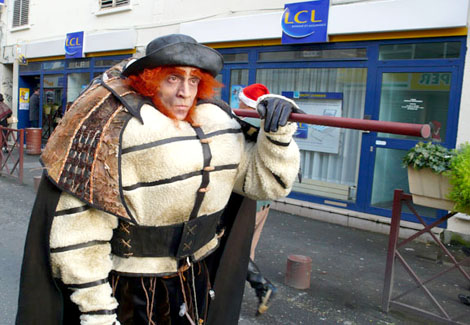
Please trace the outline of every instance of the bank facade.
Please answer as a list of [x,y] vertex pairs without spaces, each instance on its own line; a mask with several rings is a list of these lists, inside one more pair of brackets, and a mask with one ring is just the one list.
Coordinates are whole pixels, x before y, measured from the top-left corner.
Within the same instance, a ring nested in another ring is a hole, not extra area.
[[[18,127],[28,127],[29,120],[23,93],[39,86],[41,91],[41,123],[46,134],[53,124],[54,112],[64,110],[68,102],[73,101],[91,79],[119,60],[142,53],[145,44],[158,35],[182,32],[220,51],[226,63],[218,79],[224,83],[220,97],[237,108],[236,92],[242,87],[255,82],[263,83],[273,92],[292,97],[307,111],[315,112],[320,107],[328,107],[331,114],[338,116],[413,123],[430,123],[434,125],[433,140],[451,149],[470,138],[470,132],[463,127],[470,119],[465,103],[470,102],[465,66],[467,53],[468,0],[453,0],[451,6],[436,0],[354,1],[331,1],[328,25],[328,41],[319,43],[283,44],[281,40],[281,22],[285,3],[281,1],[261,1],[258,8],[232,4],[235,14],[227,14],[224,8],[212,8],[225,13],[211,18],[190,19],[189,14],[176,24],[153,23],[157,16],[170,18],[164,14],[178,9],[169,4],[163,9],[156,9],[152,1],[126,1],[115,7],[84,11],[81,15],[92,15],[99,20],[105,15],[109,26],[120,27],[119,31],[98,32],[84,28],[84,58],[65,59],[64,46],[67,33],[79,30],[79,23],[72,31],[63,25],[51,39],[4,45],[4,53],[13,52],[13,63],[4,63],[11,72],[12,85],[11,96],[19,120]],[[297,139],[300,144],[302,182],[297,183],[288,198],[277,204],[279,208],[322,220],[355,226],[383,230],[390,219],[394,188],[408,189],[406,170],[402,167],[401,160],[405,152],[420,140],[415,137],[311,126],[317,136]],[[470,226],[466,216],[462,216],[445,227],[463,233],[470,233]],[[446,212],[421,206],[418,211],[429,220]],[[12,35],[28,35],[36,26],[27,29],[7,32]],[[404,213],[412,228],[416,218],[410,213]],[[137,17],[148,17],[137,26],[131,23]],[[203,12],[195,6],[196,12],[203,16]],[[153,15],[145,16],[144,11],[150,11]]]

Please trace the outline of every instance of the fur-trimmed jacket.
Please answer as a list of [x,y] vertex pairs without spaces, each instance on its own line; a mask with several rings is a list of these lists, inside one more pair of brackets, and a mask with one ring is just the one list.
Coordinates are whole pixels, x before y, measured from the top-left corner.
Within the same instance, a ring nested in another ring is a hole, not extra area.
[[[279,146],[268,140],[264,131],[260,131],[257,143],[245,141],[240,124],[216,105],[207,103],[197,106],[195,120],[199,127],[183,122],[175,122],[150,105],[143,105],[142,112],[143,125],[136,119],[131,119],[123,131],[120,153],[120,171],[124,203],[131,217],[138,226],[163,226],[187,221],[192,213],[199,216],[212,214],[223,209],[227,203],[232,190],[254,199],[274,199],[288,195],[299,168],[299,150],[291,138],[296,129],[295,123],[288,125],[269,137],[279,143],[291,143],[287,146]],[[52,225],[50,241],[53,274],[67,285],[74,286],[106,279],[111,270],[125,274],[165,275],[177,271],[177,260],[171,257],[141,258],[132,256],[125,258],[112,255],[109,242],[118,223],[118,217],[95,209],[89,209],[79,200],[67,193],[62,193]],[[97,310],[114,310],[118,304],[111,296],[111,285],[106,282],[95,286],[75,290],[71,298],[79,307],[82,312]],[[216,236],[193,255],[195,260],[200,260],[217,247],[219,238]],[[111,325],[116,315],[82,315],[82,324],[96,323],[96,318],[108,318]],[[208,172],[209,183],[202,188],[204,169]]]
[[[47,169],[48,177],[61,191],[51,224],[49,242],[52,276],[74,291],[70,298],[78,306],[81,313],[81,324],[114,324],[117,315],[112,312],[118,306],[108,279],[110,272],[126,275],[160,276],[178,272],[178,260],[173,257],[148,257],[118,256],[112,252],[111,241],[121,220],[134,226],[155,227],[172,225],[213,214],[223,210],[233,192],[254,199],[274,199],[285,196],[289,193],[299,169],[299,150],[292,137],[296,129],[296,123],[289,123],[274,133],[267,134],[262,130],[249,129],[226,108],[212,102],[197,104],[193,123],[171,120],[148,102],[139,106],[139,114],[129,114],[124,106],[109,112],[74,112],[74,105],[61,123],[68,123],[68,127],[60,127],[54,132],[75,132],[69,144],[48,142],[50,149],[41,158]],[[216,234],[191,255],[193,261],[204,259],[219,246],[220,234]],[[83,114],[78,123],[70,119],[76,114]],[[257,137],[256,141],[249,141],[249,135]],[[106,97],[94,96],[104,102]],[[55,133],[54,139],[64,139]],[[94,117],[94,113],[103,115]]]

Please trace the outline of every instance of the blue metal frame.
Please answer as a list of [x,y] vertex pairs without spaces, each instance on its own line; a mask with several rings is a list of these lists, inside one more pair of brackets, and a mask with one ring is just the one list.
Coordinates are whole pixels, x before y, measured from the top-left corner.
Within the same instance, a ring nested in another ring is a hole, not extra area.
[[[452,116],[458,116],[458,106],[461,88],[458,83],[457,78],[457,68],[455,65],[430,67],[432,66],[409,65],[404,67],[402,66],[393,67],[389,66],[383,67],[378,67],[375,80],[374,105],[377,109],[373,111],[372,118],[376,120],[379,118],[380,99],[382,84],[382,77],[383,73],[391,73],[436,72],[448,72],[452,75],[450,88],[449,105],[447,116],[448,123],[446,129],[445,141],[439,144],[449,148],[455,148],[457,132],[457,119],[452,119]],[[375,162],[376,148],[382,148],[408,150],[421,140],[417,139],[400,139],[379,137],[375,132],[370,134],[368,148],[374,148],[373,153],[369,150],[365,150],[364,157],[369,160],[368,165],[373,167]],[[374,214],[385,215],[391,217],[391,210],[374,207],[369,205],[366,211]],[[372,187],[370,182],[370,186],[365,186],[365,191],[361,191],[366,203],[370,203],[372,196]],[[367,178],[371,183],[373,180],[374,168],[366,168],[368,173]],[[414,215],[403,213],[403,220],[415,221]],[[437,212],[437,217],[441,217],[448,212],[441,210]],[[385,145],[377,145],[376,140],[381,140],[385,142]],[[440,225],[445,227],[445,224]],[[422,216],[426,219],[428,217]]]
[[[40,122],[40,128],[42,125],[42,120],[43,94],[44,90],[43,79],[45,75],[63,75],[65,79],[64,86],[64,91],[62,95],[62,108],[65,108],[67,100],[66,96],[66,92],[68,80],[67,75],[74,73],[89,73],[89,81],[93,80],[93,73],[106,71],[109,67],[95,67],[95,61],[103,58],[117,60],[123,60],[131,56],[130,54],[126,55],[118,55],[108,56],[92,57],[88,58],[90,63],[89,67],[85,68],[77,68],[67,69],[67,59],[59,60],[54,60],[64,62],[64,67],[61,69],[56,69],[52,70],[43,68],[43,63],[48,61],[42,61],[40,70],[33,71],[24,71],[19,73],[20,85],[29,86],[21,77],[36,76],[40,76]],[[23,120],[25,118],[25,114],[20,114],[19,107],[18,108],[19,128],[29,127],[29,115],[28,118],[28,122]],[[32,90],[30,87],[30,94],[32,94]]]
[[[219,50],[222,54],[243,53],[248,53],[248,62],[226,62],[222,72],[223,83],[228,86],[230,82],[230,70],[235,69],[249,69],[249,84],[256,82],[256,69],[281,68],[367,68],[367,76],[364,115],[378,120],[382,72],[420,72],[424,71],[437,72],[452,72],[452,77],[445,145],[449,147],[455,147],[459,108],[462,87],[463,71],[466,48],[466,37],[442,37],[440,38],[389,40],[374,41],[293,45],[224,49]],[[347,205],[347,209],[391,217],[391,210],[374,208],[370,206],[373,170],[375,160],[375,140],[380,139],[375,132],[369,133],[364,132],[362,136],[356,202],[343,201],[296,192],[292,192],[288,197],[311,202],[326,204],[325,200]],[[403,60],[379,60],[379,45],[443,42],[451,42],[460,42],[460,57],[455,59],[425,59]],[[323,60],[266,62],[256,61],[260,52],[294,51],[309,50],[356,49],[359,48],[367,48],[366,58]],[[418,141],[410,140],[392,139],[386,138],[389,148],[408,149]],[[229,90],[226,86],[222,91],[222,99],[229,101]],[[413,215],[405,214],[403,220],[417,221]],[[369,151],[372,145],[374,148],[373,152]]]

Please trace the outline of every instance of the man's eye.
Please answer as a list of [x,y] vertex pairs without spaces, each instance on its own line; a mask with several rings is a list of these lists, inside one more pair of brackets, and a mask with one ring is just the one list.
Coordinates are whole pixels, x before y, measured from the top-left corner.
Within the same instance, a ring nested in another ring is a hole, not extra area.
[[178,81],[178,78],[175,76],[169,76],[168,79],[169,82],[174,82]]
[[191,78],[190,81],[190,83],[194,85],[198,85],[200,81],[200,79],[196,78]]

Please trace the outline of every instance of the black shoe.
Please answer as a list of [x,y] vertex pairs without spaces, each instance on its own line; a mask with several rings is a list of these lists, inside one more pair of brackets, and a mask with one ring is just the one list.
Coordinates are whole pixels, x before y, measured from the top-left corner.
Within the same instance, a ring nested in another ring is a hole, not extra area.
[[267,311],[271,304],[277,292],[277,288],[271,283],[266,283],[263,288],[263,290],[256,290],[256,293],[258,297],[259,301],[259,303],[256,315],[257,316],[264,314]]
[[268,280],[262,275],[259,269],[255,263],[250,259],[248,267],[247,280],[254,289],[259,302],[257,311],[256,315],[259,316],[267,311],[278,289]]
[[470,296],[467,296],[463,294],[459,294],[458,297],[461,303],[466,304],[464,305],[469,305],[470,307]]

